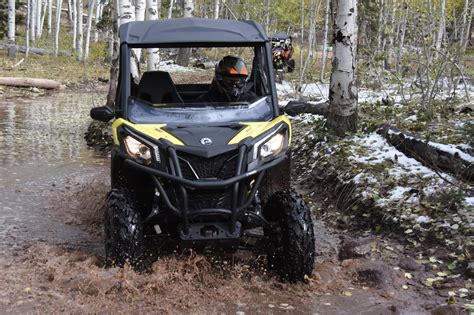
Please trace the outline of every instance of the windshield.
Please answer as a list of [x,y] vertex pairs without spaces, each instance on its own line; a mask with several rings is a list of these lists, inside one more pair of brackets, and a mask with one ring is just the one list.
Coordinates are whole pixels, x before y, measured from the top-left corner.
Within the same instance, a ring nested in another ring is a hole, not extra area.
[[133,123],[142,124],[163,123],[177,125],[192,125],[228,123],[237,122],[262,121],[272,120],[273,115],[270,97],[263,97],[252,103],[204,103],[182,104],[185,106],[178,106],[161,104],[155,105],[144,102],[139,99],[130,99],[128,106],[129,112],[129,118]]
[[[159,55],[161,61],[154,65],[156,70],[150,71],[131,66],[131,75],[127,106],[128,119],[135,123],[197,124],[214,124],[234,122],[271,120],[274,115],[274,108],[271,91],[264,45],[251,47],[182,48],[178,49],[164,48],[131,49],[132,63],[135,55],[155,53]],[[183,63],[180,59],[182,49],[188,49],[188,61]],[[142,51],[137,54],[136,50]]]

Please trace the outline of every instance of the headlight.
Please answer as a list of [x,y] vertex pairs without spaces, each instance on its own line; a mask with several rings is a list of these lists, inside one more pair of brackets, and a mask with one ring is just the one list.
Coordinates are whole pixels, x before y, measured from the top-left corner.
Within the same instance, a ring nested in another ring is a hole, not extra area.
[[286,137],[284,133],[277,133],[267,141],[263,144],[260,147],[260,157],[263,158],[276,155],[282,151],[284,149],[285,145]]
[[129,155],[139,160],[141,160],[146,164],[150,164],[151,162],[152,156],[150,148],[134,138],[130,136],[126,136],[124,139],[124,144],[125,142],[126,149]]

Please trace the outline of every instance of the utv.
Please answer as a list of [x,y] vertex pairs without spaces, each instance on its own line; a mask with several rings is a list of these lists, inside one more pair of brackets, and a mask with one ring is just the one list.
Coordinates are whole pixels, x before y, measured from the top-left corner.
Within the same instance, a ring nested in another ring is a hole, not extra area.
[[[260,24],[250,21],[214,20],[192,18],[128,23],[120,27],[120,60],[117,93],[114,107],[99,107],[91,109],[91,117],[96,120],[113,122],[114,145],[111,156],[111,191],[108,196],[105,217],[105,246],[107,266],[122,266],[126,261],[137,270],[146,270],[151,263],[149,239],[171,239],[185,246],[237,249],[242,245],[249,230],[256,231],[266,248],[268,267],[287,281],[300,281],[311,275],[315,253],[313,225],[310,213],[301,196],[290,189],[290,155],[291,125],[289,119],[279,111],[272,64],[271,43]],[[248,52],[251,66],[245,87],[258,97],[251,102],[215,102],[203,103],[198,99],[209,91],[210,83],[197,83],[191,76],[186,84],[175,84],[169,71],[145,71],[137,84],[131,76],[130,60],[133,48],[196,48],[213,53],[217,50]]]

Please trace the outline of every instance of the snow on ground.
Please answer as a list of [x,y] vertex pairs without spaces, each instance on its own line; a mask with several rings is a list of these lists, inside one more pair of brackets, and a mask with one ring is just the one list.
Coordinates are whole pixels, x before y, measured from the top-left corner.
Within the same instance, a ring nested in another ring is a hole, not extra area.
[[[351,144],[348,149],[352,153],[347,157],[351,161],[373,168],[381,164],[384,168],[383,172],[394,181],[394,187],[386,192],[381,198],[377,200],[377,205],[383,205],[389,203],[402,201],[406,203],[414,203],[419,202],[419,196],[429,196],[438,190],[445,182],[433,171],[426,167],[416,160],[407,156],[392,146],[381,136],[375,133],[372,133],[367,135],[355,136],[351,139]],[[366,174],[364,169],[353,179],[354,183],[373,183],[374,181],[370,171]],[[417,186],[420,179],[422,179],[425,185],[421,194]],[[450,175],[442,174],[443,178],[452,181],[454,180]]]
[[[376,103],[388,98],[395,104],[404,103],[409,100],[410,87],[407,82],[407,86],[404,87],[405,97],[401,92],[398,85],[388,85],[384,88],[377,90],[363,88],[359,88],[358,95],[358,101],[360,104],[367,103]],[[309,83],[303,85],[301,91],[301,96],[313,100],[319,100],[321,99],[328,100],[329,94],[329,83]],[[296,97],[296,84],[288,81],[284,81],[281,83],[277,83],[277,92],[281,99],[283,100]],[[437,99],[446,99],[450,97],[449,91],[442,91],[437,95]],[[467,89],[470,99],[474,99],[474,85],[469,84]],[[465,97],[464,87],[461,82],[456,93],[460,97]]]
[[185,67],[175,64],[174,61],[170,60],[166,61],[161,61],[159,64],[159,70],[162,71],[166,71],[171,73],[182,72],[193,72],[197,71],[197,69],[192,67]]

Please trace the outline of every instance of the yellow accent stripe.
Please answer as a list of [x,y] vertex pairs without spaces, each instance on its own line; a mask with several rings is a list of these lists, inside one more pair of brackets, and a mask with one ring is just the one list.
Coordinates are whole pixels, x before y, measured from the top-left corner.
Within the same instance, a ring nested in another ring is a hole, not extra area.
[[230,140],[229,144],[237,144],[244,139],[248,137],[256,138],[262,134],[275,126],[280,123],[283,122],[287,124],[289,128],[289,142],[291,143],[292,132],[291,131],[291,124],[289,119],[284,115],[282,115],[269,122],[242,122],[241,124],[247,126]]
[[152,138],[157,139],[165,139],[176,145],[185,145],[183,142],[171,134],[161,129],[167,125],[165,124],[134,124],[126,120],[119,118],[112,123],[113,135],[115,144],[119,144],[117,132],[117,128],[122,125],[126,125]]

